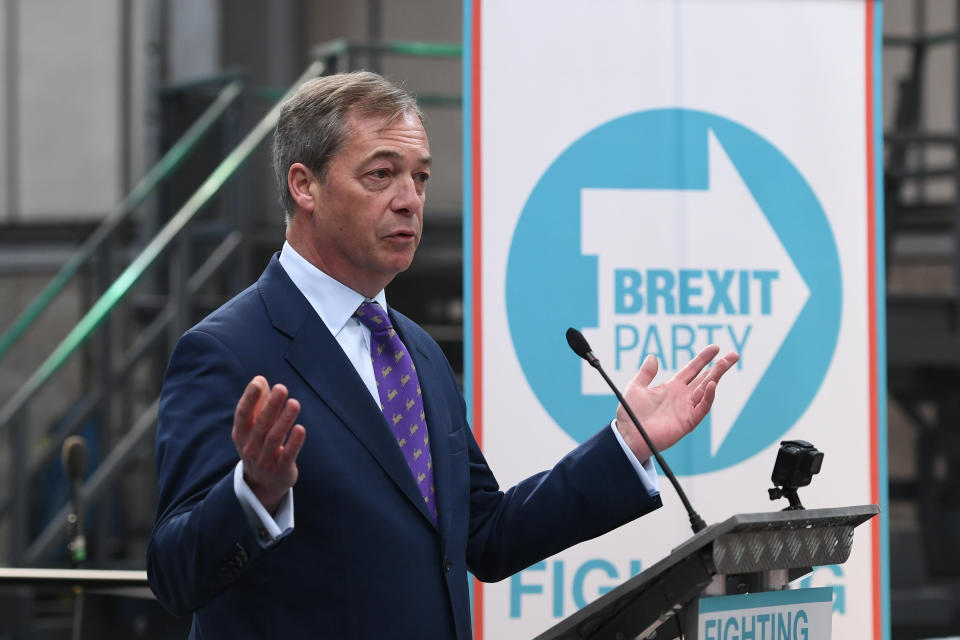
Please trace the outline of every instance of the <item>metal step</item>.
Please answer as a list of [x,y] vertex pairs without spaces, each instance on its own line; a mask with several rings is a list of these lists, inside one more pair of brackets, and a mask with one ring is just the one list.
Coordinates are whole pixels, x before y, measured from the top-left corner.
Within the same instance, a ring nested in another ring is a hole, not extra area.
[[960,218],[960,205],[954,202],[938,203],[911,203],[887,202],[885,206],[893,224],[893,232],[904,230],[946,231],[953,229],[956,220]]
[[960,370],[960,295],[953,293],[937,294],[887,294],[887,357],[889,368],[944,367]]

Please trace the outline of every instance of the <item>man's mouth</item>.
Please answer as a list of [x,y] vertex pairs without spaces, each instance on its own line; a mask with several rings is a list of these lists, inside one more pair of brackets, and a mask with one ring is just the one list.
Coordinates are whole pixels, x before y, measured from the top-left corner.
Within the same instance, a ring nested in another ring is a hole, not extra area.
[[388,238],[403,239],[415,239],[416,235],[414,231],[408,230],[399,230],[401,231],[396,231],[388,235]]

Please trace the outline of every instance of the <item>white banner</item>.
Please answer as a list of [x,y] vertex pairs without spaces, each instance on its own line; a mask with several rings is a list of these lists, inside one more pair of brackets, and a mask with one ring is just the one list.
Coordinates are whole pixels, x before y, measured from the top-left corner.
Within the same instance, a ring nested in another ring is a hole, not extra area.
[[[882,321],[875,294],[883,290],[878,241],[876,95],[880,6],[869,0],[687,0],[683,1],[473,0],[465,4],[466,226],[467,384],[478,440],[503,487],[551,465],[613,418],[617,403],[594,371],[566,348],[566,327],[580,328],[612,377],[622,388],[651,352],[660,360],[659,384],[710,342],[741,353],[741,362],[722,380],[711,416],[665,455],[706,522],[718,522],[735,513],[779,510],[766,494],[780,440],[805,439],[825,453],[822,472],[799,495],[808,508],[884,503],[885,454],[883,360],[877,338]],[[483,638],[531,638],[661,558],[691,534],[686,514],[665,478],[660,478],[664,508],[597,540],[577,546],[499,583],[475,586],[476,633]],[[798,586],[832,586],[835,637],[884,639],[883,525],[877,520],[856,530],[852,556],[845,565],[820,568]]]

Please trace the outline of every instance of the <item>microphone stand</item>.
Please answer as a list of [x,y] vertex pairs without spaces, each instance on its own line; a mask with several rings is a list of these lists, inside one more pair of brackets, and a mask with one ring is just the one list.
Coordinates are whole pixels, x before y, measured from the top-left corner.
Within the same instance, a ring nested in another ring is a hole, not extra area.
[[[82,506],[81,486],[87,465],[87,442],[80,436],[71,436],[65,440],[62,449],[62,462],[70,484],[70,499],[71,511],[67,517],[68,550],[70,557],[71,566],[75,569],[79,568],[86,559],[86,543],[82,523]],[[83,621],[84,594],[82,585],[74,585],[73,590],[74,597],[73,602],[72,640],[81,640]]]
[[694,509],[669,466],[642,426],[632,409],[600,364],[599,360],[592,351],[587,341],[579,331],[573,328],[569,328],[566,333],[568,343],[574,352],[586,361],[599,372],[625,410],[659,465],[675,489],[688,515],[692,529],[695,534],[707,527],[706,523]]

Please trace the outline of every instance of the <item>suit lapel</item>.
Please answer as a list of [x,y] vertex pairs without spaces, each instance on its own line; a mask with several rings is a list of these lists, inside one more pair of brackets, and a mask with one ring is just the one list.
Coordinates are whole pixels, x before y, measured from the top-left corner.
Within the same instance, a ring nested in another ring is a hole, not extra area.
[[429,522],[433,523],[409,467],[378,405],[371,397],[365,385],[333,336],[283,270],[275,255],[258,283],[275,328],[289,336],[292,340],[284,357],[310,386],[316,394],[363,445],[386,473]]

